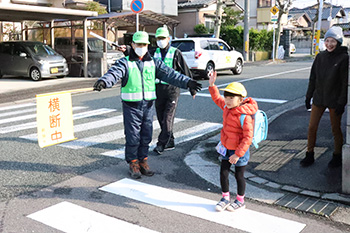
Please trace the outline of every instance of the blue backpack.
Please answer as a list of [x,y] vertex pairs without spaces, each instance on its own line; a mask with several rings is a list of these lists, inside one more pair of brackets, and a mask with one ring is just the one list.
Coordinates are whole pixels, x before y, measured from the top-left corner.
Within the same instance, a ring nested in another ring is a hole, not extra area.
[[[268,132],[268,120],[267,116],[265,112],[261,110],[259,110],[252,116],[254,123],[254,131],[252,143],[255,147],[256,148],[260,147],[257,144],[264,140],[266,140]],[[240,120],[242,128],[243,128],[243,124],[246,116],[246,114],[242,114],[240,118]]]

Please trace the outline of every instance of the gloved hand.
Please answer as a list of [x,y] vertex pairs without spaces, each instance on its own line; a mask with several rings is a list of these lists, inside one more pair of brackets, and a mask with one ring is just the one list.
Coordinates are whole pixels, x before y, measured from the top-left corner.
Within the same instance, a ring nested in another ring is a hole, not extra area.
[[188,90],[190,91],[191,96],[195,96],[197,93],[197,91],[193,89]]
[[345,106],[343,105],[338,104],[335,109],[335,113],[338,115],[342,115],[343,114],[345,110]]
[[106,84],[105,82],[101,80],[97,80],[94,85],[93,88],[94,91],[100,91],[105,88],[106,88]]
[[307,110],[310,109],[311,109],[311,105],[310,101],[311,103],[311,98],[306,98],[305,101],[305,105]]
[[202,84],[197,82],[198,81],[193,80],[189,80],[188,84],[187,85],[190,90],[191,94],[192,95],[193,95],[192,93],[195,93],[193,91],[197,92],[201,90],[202,86]]

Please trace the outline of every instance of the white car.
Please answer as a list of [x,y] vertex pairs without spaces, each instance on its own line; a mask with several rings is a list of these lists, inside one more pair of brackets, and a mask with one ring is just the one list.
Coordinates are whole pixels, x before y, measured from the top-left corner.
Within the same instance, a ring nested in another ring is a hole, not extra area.
[[220,39],[216,38],[203,38],[195,37],[193,38],[188,38],[176,39],[172,40],[171,45],[177,48],[181,51],[186,62],[189,67],[194,74],[199,74],[207,78],[208,78],[207,74],[215,70],[231,70],[233,73],[238,75],[242,73],[243,67],[244,62],[242,54],[229,46],[226,42]]

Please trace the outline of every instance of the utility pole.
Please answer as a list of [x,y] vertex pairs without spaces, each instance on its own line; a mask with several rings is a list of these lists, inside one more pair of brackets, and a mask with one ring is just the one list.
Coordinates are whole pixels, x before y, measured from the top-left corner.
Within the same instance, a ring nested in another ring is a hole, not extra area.
[[222,9],[221,11],[222,5],[223,5],[222,0],[217,0],[216,13],[215,25],[214,32],[215,38],[219,38],[220,34],[220,30],[222,17]]
[[323,9],[323,0],[320,0],[319,4],[318,21],[317,27],[316,42],[316,49],[315,54],[317,55],[319,52],[319,44],[321,32],[322,15]]
[[250,7],[249,0],[245,0],[244,21],[244,27],[243,50],[243,57],[245,61],[249,61],[249,9]]

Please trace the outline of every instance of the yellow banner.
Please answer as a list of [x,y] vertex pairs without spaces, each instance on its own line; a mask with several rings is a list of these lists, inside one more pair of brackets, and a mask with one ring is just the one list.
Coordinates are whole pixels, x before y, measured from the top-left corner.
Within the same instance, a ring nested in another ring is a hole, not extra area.
[[73,120],[71,92],[61,92],[59,93],[55,93],[39,95],[36,96],[37,106],[37,125],[38,143],[41,148],[72,140],[77,139],[74,137]]

